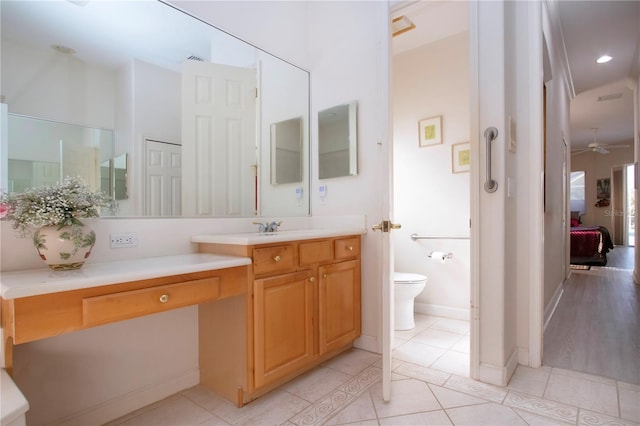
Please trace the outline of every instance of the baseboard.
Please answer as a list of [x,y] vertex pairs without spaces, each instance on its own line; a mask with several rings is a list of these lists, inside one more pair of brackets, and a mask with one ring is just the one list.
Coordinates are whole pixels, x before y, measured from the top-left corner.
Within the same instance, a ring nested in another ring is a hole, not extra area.
[[374,336],[361,335],[354,343],[354,347],[375,353],[381,353],[381,349],[379,346],[378,341]]
[[518,364],[521,365],[529,366],[530,364],[530,353],[528,348],[524,348],[520,347],[519,349],[518,347]]
[[470,321],[470,310],[468,309],[454,308],[446,306],[429,304],[416,302],[414,305],[414,311],[418,313],[429,315],[461,320]]
[[69,426],[78,426],[101,425],[122,416],[184,390],[199,384],[199,369],[195,368],[175,377],[160,383],[153,384],[130,392],[97,405],[67,417],[51,424]]
[[547,326],[553,315],[562,296],[563,292],[563,284],[560,284],[557,288],[549,303],[545,308],[544,314],[544,318],[543,333],[545,329],[546,331]]
[[485,363],[480,363],[479,374],[479,381],[499,386],[506,386],[516,369],[518,364],[518,349],[513,350],[505,366],[496,366]]

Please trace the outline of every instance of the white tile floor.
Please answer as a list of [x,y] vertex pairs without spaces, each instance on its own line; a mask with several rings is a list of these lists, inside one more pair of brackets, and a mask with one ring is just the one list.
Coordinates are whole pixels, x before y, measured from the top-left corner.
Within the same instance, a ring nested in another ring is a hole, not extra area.
[[379,355],[356,349],[351,350],[286,384],[240,409],[198,385],[114,421],[108,425],[171,425],[365,425],[638,425],[640,421],[640,386],[561,369],[545,367],[535,369],[519,366],[508,386],[503,388],[476,382],[468,378],[469,346],[469,326],[468,322],[418,315],[416,329],[396,333],[391,403],[383,402],[381,394],[381,361]]

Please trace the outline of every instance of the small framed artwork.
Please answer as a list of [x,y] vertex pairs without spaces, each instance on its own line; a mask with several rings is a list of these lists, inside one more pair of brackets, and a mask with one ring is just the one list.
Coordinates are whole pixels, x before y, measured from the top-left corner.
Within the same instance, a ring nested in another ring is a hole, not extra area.
[[452,173],[461,173],[470,171],[470,142],[466,142],[462,143],[452,144]]
[[437,116],[435,117],[423,119],[419,121],[419,147],[425,147],[435,145],[442,144],[442,132],[441,128],[442,116]]

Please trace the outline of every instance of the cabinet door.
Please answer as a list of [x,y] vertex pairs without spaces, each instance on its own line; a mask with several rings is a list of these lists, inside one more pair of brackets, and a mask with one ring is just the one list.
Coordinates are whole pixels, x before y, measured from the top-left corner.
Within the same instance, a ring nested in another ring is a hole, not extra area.
[[311,271],[303,271],[294,273],[261,279],[254,281],[254,312],[255,388],[260,387],[285,376],[310,362],[313,355],[313,297],[314,285]]
[[320,285],[319,308],[320,324],[319,328],[320,344],[320,354],[345,346],[359,336],[361,332],[361,301],[360,278],[360,260],[354,260],[325,266],[319,268]]

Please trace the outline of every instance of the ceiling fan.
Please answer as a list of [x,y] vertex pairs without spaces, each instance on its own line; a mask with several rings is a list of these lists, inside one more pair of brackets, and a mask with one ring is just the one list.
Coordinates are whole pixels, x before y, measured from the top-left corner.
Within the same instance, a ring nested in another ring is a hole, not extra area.
[[597,142],[597,128],[593,128],[594,132],[594,142],[589,144],[587,148],[572,152],[571,156],[581,154],[587,152],[597,152],[601,154],[607,154],[611,151],[608,150],[617,149],[628,148],[630,145],[611,144],[607,145],[602,145]]

